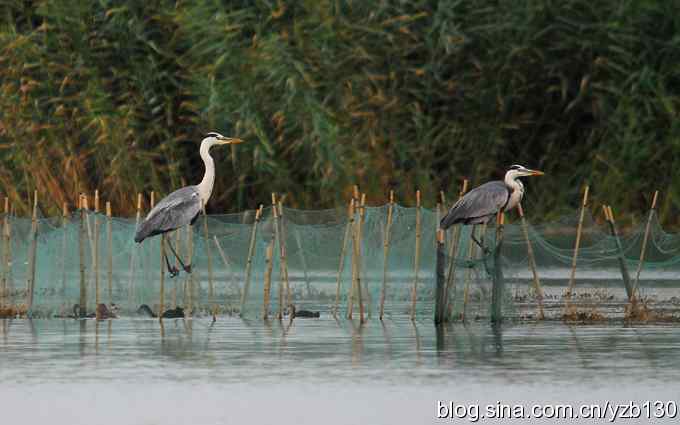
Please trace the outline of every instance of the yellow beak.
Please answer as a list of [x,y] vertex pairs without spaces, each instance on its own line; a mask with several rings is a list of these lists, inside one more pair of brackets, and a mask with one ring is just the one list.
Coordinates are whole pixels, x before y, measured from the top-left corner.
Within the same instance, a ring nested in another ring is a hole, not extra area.
[[236,144],[243,143],[243,140],[238,138],[235,138],[223,137],[219,139],[219,144]]
[[534,176],[540,176],[544,175],[544,172],[537,170],[531,170],[531,175]]

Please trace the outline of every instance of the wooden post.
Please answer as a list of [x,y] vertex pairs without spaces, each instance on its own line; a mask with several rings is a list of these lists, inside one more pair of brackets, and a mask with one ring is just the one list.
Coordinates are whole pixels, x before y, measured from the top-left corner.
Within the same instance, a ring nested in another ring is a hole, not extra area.
[[415,240],[414,276],[414,279],[412,291],[411,312],[411,320],[415,320],[416,312],[417,291],[419,272],[420,251],[421,233],[421,201],[420,192],[419,189],[416,193],[416,209]]
[[361,198],[359,216],[359,221],[354,225],[357,229],[356,236],[355,252],[356,258],[356,295],[359,306],[360,318],[360,323],[365,323],[363,293],[363,288],[361,279],[362,267],[362,232],[365,219],[365,203],[366,195],[362,194]]
[[211,309],[211,313],[214,319],[217,311],[217,307],[214,302],[214,282],[213,275],[212,258],[210,246],[210,241],[207,220],[208,220],[207,216],[206,207],[203,203],[202,208],[203,218],[204,244],[206,252],[205,253],[207,261],[208,272],[209,292],[209,304]]
[[[446,284],[444,296],[444,300],[446,304],[445,309],[448,318],[451,316],[450,294],[453,289],[455,296],[455,282],[456,260],[457,253],[460,241],[461,225],[453,226],[451,241],[448,252],[448,269],[446,279]],[[459,200],[466,193],[468,185],[468,180],[464,179],[458,198]]]
[[[463,297],[463,307],[461,317],[462,320],[465,321],[466,317],[468,301],[469,301],[469,289],[471,281],[472,275],[472,268],[468,267],[466,271],[465,278],[465,283]],[[468,243],[468,255],[467,259],[469,263],[476,259],[477,255],[477,245],[471,239]],[[473,236],[478,225],[472,225],[471,233]]]
[[33,204],[30,239],[30,249],[28,255],[29,278],[27,283],[27,310],[29,315],[32,315],[33,304],[35,288],[36,259],[37,249],[37,209],[38,191],[34,190]]
[[444,298],[446,281],[445,276],[445,265],[446,261],[444,239],[444,231],[440,229],[437,232],[436,243],[437,241],[436,256],[436,280],[435,303],[435,324],[438,325],[448,321],[445,313],[446,303]]
[[500,212],[497,217],[496,240],[496,246],[494,252],[494,269],[492,295],[491,322],[500,322],[502,319],[502,307],[504,288],[504,281],[502,267],[502,259],[501,254],[504,235],[504,213]]
[[85,317],[87,314],[87,284],[85,276],[86,276],[85,253],[85,217],[86,213],[84,207],[84,197],[81,193],[79,200],[79,211],[80,215],[79,228],[79,256],[80,286],[79,311],[80,317]]
[[544,319],[543,296],[543,292],[537,270],[533,248],[529,237],[528,228],[521,203],[518,203],[518,211],[520,216],[522,229],[527,247],[527,251],[529,266],[532,272],[533,277],[534,291],[535,289],[539,310],[538,319]]
[[241,295],[239,316],[243,317],[245,305],[248,295],[249,290],[253,258],[255,251],[255,246],[256,238],[259,222],[261,218],[263,209],[263,205],[260,206],[256,213],[255,218],[251,232],[246,266],[244,287]]
[[[128,287],[128,302],[131,309],[134,309],[134,305],[136,297],[135,294],[135,257],[138,250],[137,245],[132,245],[130,256],[130,260],[129,265],[130,275]],[[139,224],[141,219],[142,197],[142,193],[137,194],[136,214],[135,229],[139,227]]]
[[279,222],[280,229],[279,230],[280,237],[279,241],[280,253],[280,266],[281,274],[283,279],[286,296],[285,305],[289,309],[291,305],[291,292],[289,280],[287,261],[286,236],[286,229],[282,206],[280,199],[277,203]]
[[584,194],[580,212],[579,220],[577,228],[576,240],[575,242],[572,260],[572,265],[568,287],[567,293],[565,299],[566,304],[568,306],[571,296],[575,282],[575,275],[578,253],[580,245],[583,222],[587,205],[589,189],[589,186],[585,186]]
[[107,270],[108,302],[111,306],[113,302],[113,298],[112,279],[113,272],[112,249],[113,251],[112,242],[112,217],[111,204],[108,200],[106,203],[106,208],[107,224],[106,228],[107,238]]
[[95,281],[95,301],[96,311],[98,311],[101,298],[100,295],[99,263],[99,194],[98,190],[95,190],[94,205],[94,225],[93,248],[93,269]]
[[391,229],[393,217],[394,201],[394,191],[390,189],[389,199],[387,221],[385,226],[385,230],[383,238],[383,255],[384,259],[383,270],[383,279],[380,300],[380,309],[379,316],[380,320],[383,320],[384,314],[384,305],[386,296],[389,253],[390,243]]
[[659,192],[657,189],[654,194],[645,229],[645,231],[642,243],[640,254],[633,291],[633,297],[635,298],[639,289],[639,282],[641,270],[645,259],[646,249],[651,229],[653,218],[655,214],[657,200]]
[[627,266],[625,259],[623,247],[617,230],[613,212],[611,206],[607,206],[608,218],[610,229],[618,251],[618,259],[623,281],[629,301],[632,301],[634,296],[634,291],[631,282]]
[[347,246],[350,237],[350,233],[353,226],[354,216],[354,199],[351,199],[349,204],[348,211],[348,220],[346,225],[340,254],[338,271],[336,285],[336,290],[335,305],[333,310],[335,316],[339,309],[339,302],[341,290],[341,283],[342,273],[344,269],[344,263]]

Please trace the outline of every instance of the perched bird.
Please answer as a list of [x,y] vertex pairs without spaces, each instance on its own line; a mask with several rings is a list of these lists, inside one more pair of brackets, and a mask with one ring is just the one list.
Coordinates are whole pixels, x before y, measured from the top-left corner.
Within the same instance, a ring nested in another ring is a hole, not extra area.
[[[221,145],[242,143],[242,139],[226,137],[216,132],[209,132],[200,144],[200,154],[205,166],[205,172],[202,180],[199,184],[181,188],[173,192],[161,200],[148,214],[138,227],[134,238],[135,242],[140,243],[145,239],[152,236],[169,232],[189,224],[193,224],[203,208],[207,203],[211,195],[215,178],[215,170],[214,161],[209,152],[210,148],[215,145]],[[163,238],[163,243],[167,243],[184,270],[187,272],[191,272],[191,265],[185,265],[177,254],[170,241]],[[171,265],[166,254],[165,261],[171,277],[175,276],[180,272],[177,268]]]
[[[512,165],[505,174],[504,180],[491,181],[474,188],[458,200],[441,220],[440,227],[445,230],[455,224],[460,223],[467,225],[486,224],[500,212],[511,210],[519,204],[524,194],[524,186],[518,178],[526,176],[539,176],[545,174],[537,170],[532,170],[520,165]],[[489,251],[472,234],[472,238],[485,252]]]

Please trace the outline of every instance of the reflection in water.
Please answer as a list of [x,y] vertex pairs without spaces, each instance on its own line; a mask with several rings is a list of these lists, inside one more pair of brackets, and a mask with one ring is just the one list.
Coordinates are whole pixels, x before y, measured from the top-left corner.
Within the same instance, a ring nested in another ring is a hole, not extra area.
[[210,319],[166,319],[161,322],[153,319],[122,319],[100,322],[93,320],[0,320],[0,363],[0,382],[94,380],[159,380],[225,382],[277,381],[287,379],[338,383],[347,380],[377,379],[386,382],[447,383],[452,381],[482,383],[486,381],[572,383],[593,379],[623,379],[677,381],[680,376],[680,328],[659,325],[638,327],[615,325],[569,326],[558,323],[506,324],[493,326],[485,323],[453,324],[435,327],[430,321],[414,322],[409,320],[371,321],[362,325],[357,321],[334,320],[252,321],[224,317],[212,325]]

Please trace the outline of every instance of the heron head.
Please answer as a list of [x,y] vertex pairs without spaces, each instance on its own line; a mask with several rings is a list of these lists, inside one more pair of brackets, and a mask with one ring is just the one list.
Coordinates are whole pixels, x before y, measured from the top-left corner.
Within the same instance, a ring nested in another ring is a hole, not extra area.
[[205,135],[202,143],[206,143],[210,145],[210,146],[215,145],[237,144],[243,142],[243,140],[236,138],[227,137],[220,134],[216,132],[210,132]]
[[542,171],[529,169],[523,166],[514,164],[509,168],[506,174],[506,176],[513,178],[527,176],[540,176],[545,174]]

